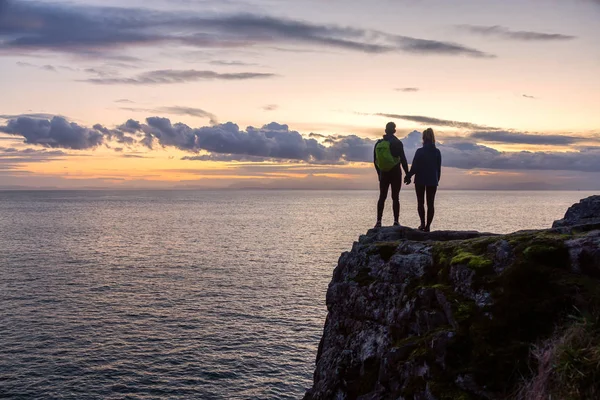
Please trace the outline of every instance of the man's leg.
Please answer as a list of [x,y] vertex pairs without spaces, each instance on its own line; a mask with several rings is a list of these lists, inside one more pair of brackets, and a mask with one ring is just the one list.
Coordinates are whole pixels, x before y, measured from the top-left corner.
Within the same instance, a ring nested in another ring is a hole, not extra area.
[[429,230],[434,217],[435,211],[434,205],[436,192],[437,190],[437,186],[428,186],[426,187],[427,209],[427,221],[426,230]]
[[425,228],[425,209],[424,205],[425,197],[425,186],[423,185],[419,185],[415,184],[415,189],[417,198],[418,212],[420,219],[421,223],[420,228]]
[[380,194],[377,206],[377,222],[381,222],[383,214],[385,203],[388,193],[389,183],[390,185],[389,173],[385,172],[381,172],[380,185]]
[[393,206],[394,222],[397,223],[399,222],[400,205],[399,200],[399,195],[401,187],[402,181],[402,176],[399,168],[393,175],[391,180],[392,194]]

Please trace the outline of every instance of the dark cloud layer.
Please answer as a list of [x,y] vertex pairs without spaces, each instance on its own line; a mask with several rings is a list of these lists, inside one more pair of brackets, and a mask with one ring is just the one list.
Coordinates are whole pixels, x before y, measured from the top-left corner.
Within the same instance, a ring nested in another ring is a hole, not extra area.
[[[63,117],[55,117],[50,120],[22,117],[8,121],[7,125],[0,127],[0,132],[21,136],[29,143],[48,147],[74,149],[90,149],[110,141],[152,148],[157,147],[174,148],[196,154],[185,158],[189,160],[220,161],[243,161],[284,160],[316,164],[342,164],[352,162],[371,163],[375,140],[352,135],[323,136],[315,134],[306,137],[284,125],[273,123],[258,128],[250,127],[243,130],[231,122],[223,124],[194,128],[182,123],[173,123],[167,118],[155,117],[147,118],[144,124],[132,119],[112,130],[96,124],[92,129],[67,122]],[[443,155],[443,166],[465,169],[520,170],[562,170],[592,172],[600,172],[600,147],[589,147],[570,152],[502,152],[478,143],[489,142],[528,144],[569,145],[594,139],[570,136],[544,135],[498,131],[480,131],[460,140],[452,140],[438,145]],[[421,133],[415,131],[402,139],[409,161],[421,142]]]
[[156,70],[141,73],[136,76],[127,78],[117,77],[103,77],[86,79],[85,81],[90,83],[102,85],[114,85],[118,84],[137,85],[148,85],[171,84],[182,83],[206,80],[245,80],[267,78],[275,77],[277,75],[270,73],[255,73],[251,72],[233,73],[220,73],[213,71],[185,70]]
[[375,115],[384,117],[392,119],[399,119],[428,125],[437,126],[456,128],[472,130],[494,130],[498,128],[495,128],[468,122],[453,121],[435,118],[431,117],[410,115],[403,115],[387,113],[378,113],[373,115]]
[[546,33],[530,31],[515,31],[505,27],[496,25],[491,26],[461,25],[457,28],[479,35],[497,37],[505,39],[521,41],[563,41],[576,39],[576,36],[554,33]]
[[25,62],[17,62],[16,65],[20,67],[30,68],[34,68],[43,70],[48,71],[55,72],[58,70],[55,66],[47,64],[45,65],[37,65]]
[[248,66],[258,66],[258,64],[256,63],[251,63],[240,61],[236,61],[218,60],[214,60],[209,62],[209,64],[213,65],[222,66],[229,66],[233,67]]
[[164,113],[178,115],[184,115],[203,118],[208,118],[211,124],[218,124],[218,118],[213,114],[204,110],[198,108],[188,107],[174,106],[172,107],[162,107],[157,110],[161,113]]
[[220,15],[209,16],[188,11],[163,11],[144,9],[104,7],[35,2],[19,0],[0,0],[0,50],[26,52],[45,50],[74,54],[80,56],[97,58],[107,54],[114,60],[121,56],[113,52],[132,46],[175,44],[204,48],[243,48],[254,45],[274,46],[279,45],[307,45],[370,53],[402,52],[487,58],[494,56],[485,52],[456,43],[396,35],[380,31],[308,22],[250,14],[224,16]]
[[52,150],[28,148],[22,149],[0,147],[0,172],[7,171],[14,173],[22,173],[23,171],[18,170],[20,164],[39,163],[47,162],[64,158],[68,156],[68,154],[60,150]]
[[[127,111],[140,112],[162,114],[178,115],[182,115],[209,119],[211,124],[217,124],[218,120],[217,116],[209,112],[199,108],[178,106],[165,106],[167,107],[149,108],[121,107],[119,108]],[[136,128],[139,130],[140,128]]]
[[[474,143],[467,138],[463,141],[453,141],[438,145],[443,156],[443,165],[461,169],[519,170],[540,170],[557,171],[561,170],[591,172],[600,172],[600,148],[569,152],[532,152],[528,151],[516,152],[502,152],[486,146]],[[421,136],[420,132],[413,132],[403,139],[409,159],[420,144]],[[534,141],[529,137],[527,141]]]
[[21,117],[27,117],[37,119],[50,119],[54,117],[55,116],[54,114],[42,113],[29,113],[25,114],[14,115],[8,114],[0,114],[0,119],[15,119]]
[[533,134],[517,132],[503,131],[490,131],[488,132],[474,132],[469,137],[476,140],[491,143],[514,144],[550,145],[561,146],[566,146],[578,143],[591,141],[597,141],[592,138],[581,137],[565,135],[537,134]]

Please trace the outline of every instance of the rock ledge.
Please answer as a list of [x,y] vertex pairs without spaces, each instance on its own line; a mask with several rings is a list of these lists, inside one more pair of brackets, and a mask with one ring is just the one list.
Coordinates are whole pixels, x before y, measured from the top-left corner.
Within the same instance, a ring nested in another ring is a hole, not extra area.
[[[441,232],[423,233],[407,228],[384,228],[371,230],[353,245],[352,251],[342,254],[327,293],[328,314],[318,352],[313,386],[306,394],[305,399],[401,399],[524,399],[546,394],[545,398],[600,398],[600,373],[595,362],[600,362],[600,339],[600,230],[589,213],[572,211],[565,217],[571,224],[558,225],[553,229],[498,235],[474,232]],[[582,357],[564,361],[566,344],[583,337],[571,350]],[[578,371],[569,376],[570,365]]]

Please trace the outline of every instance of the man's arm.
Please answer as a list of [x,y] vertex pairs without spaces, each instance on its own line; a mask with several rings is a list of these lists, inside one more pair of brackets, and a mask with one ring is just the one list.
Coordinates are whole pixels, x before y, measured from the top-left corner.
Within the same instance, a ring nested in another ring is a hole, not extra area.
[[403,144],[399,139],[395,138],[394,139],[391,144],[391,152],[393,157],[400,157],[401,163],[404,170],[405,174],[409,173],[408,165],[404,150]]
[[377,165],[376,158],[376,147],[379,142],[380,141],[377,141],[374,147],[373,154],[373,162],[377,173],[380,180],[380,171]]
[[399,145],[400,152],[399,156],[401,160],[401,163],[406,175],[410,174],[409,173],[409,170],[407,161],[404,150],[403,145],[400,141],[398,141]]

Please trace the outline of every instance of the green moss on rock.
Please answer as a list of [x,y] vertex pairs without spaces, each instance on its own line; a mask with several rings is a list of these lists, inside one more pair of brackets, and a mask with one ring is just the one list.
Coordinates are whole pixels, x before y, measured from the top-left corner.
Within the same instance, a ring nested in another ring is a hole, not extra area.
[[492,261],[480,255],[476,255],[469,252],[463,251],[459,251],[452,259],[450,263],[452,265],[462,264],[467,266],[472,269],[477,269],[488,268],[494,265]]

